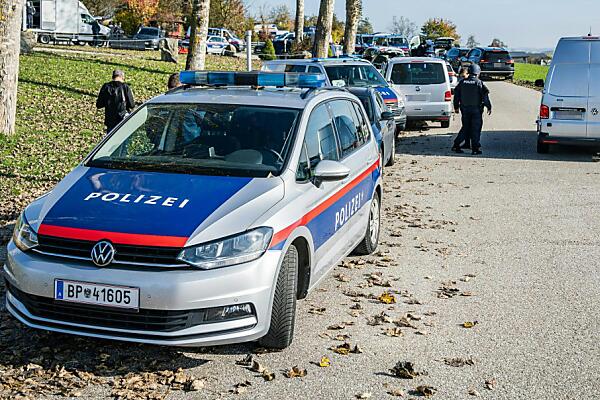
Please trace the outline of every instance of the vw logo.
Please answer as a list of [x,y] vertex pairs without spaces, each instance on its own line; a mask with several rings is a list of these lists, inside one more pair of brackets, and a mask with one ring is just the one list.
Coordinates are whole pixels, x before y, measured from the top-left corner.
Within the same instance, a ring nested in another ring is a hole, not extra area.
[[112,262],[114,258],[116,252],[113,246],[110,242],[106,241],[100,241],[93,246],[91,253],[91,258],[94,264],[100,267],[106,266]]
[[599,110],[596,108],[594,108],[591,110],[592,114],[592,115],[597,116],[599,114]]

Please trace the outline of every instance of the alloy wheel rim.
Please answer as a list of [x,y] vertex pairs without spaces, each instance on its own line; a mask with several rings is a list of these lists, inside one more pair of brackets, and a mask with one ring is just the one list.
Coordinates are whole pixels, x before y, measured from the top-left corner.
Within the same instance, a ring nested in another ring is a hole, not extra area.
[[378,239],[379,231],[379,225],[380,213],[378,201],[377,197],[375,197],[372,202],[370,213],[370,217],[369,226],[371,242],[373,244],[377,243]]

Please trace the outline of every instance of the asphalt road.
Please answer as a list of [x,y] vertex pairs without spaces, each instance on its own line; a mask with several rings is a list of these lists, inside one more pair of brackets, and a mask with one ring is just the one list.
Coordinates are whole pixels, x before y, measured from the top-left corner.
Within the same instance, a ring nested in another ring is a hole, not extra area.
[[[456,119],[449,130],[437,128],[407,133],[397,145],[397,164],[385,171],[384,226],[380,255],[360,259],[350,258],[337,268],[299,305],[294,345],[284,352],[254,355],[259,362],[275,373],[275,380],[269,382],[235,362],[256,349],[252,344],[185,351],[168,348],[169,369],[183,368],[186,374],[206,379],[205,388],[193,393],[170,391],[168,398],[311,399],[352,399],[363,393],[374,399],[393,398],[387,392],[400,388],[409,399],[420,384],[436,388],[435,399],[466,399],[477,395],[489,399],[600,399],[599,311],[600,297],[600,240],[596,229],[600,224],[600,165],[591,161],[592,152],[564,148],[540,157],[535,151],[535,121],[540,95],[536,91],[494,81],[489,84],[495,108],[492,117],[486,117],[483,138],[483,156],[457,155],[449,152],[452,134],[460,128]],[[102,341],[84,340],[76,343],[87,350],[68,351],[63,343],[57,355],[110,379],[128,372],[126,367],[117,374],[95,369],[98,359],[82,360],[83,354],[107,353],[115,359],[135,350],[143,371],[156,372],[152,359],[163,358],[166,350],[143,346],[115,345]],[[391,322],[369,325],[369,318],[383,312],[393,321],[411,314],[400,323],[401,337],[385,337],[384,330],[397,326]],[[411,361],[420,375],[411,380],[397,378],[389,371],[398,361]],[[344,343],[323,335],[349,335],[348,342],[363,349],[361,354],[339,355],[329,348]],[[82,396],[107,397],[113,388],[105,384],[82,388]],[[304,378],[287,378],[281,373],[295,365],[308,370]],[[375,298],[388,289],[398,302],[387,306]],[[369,286],[368,277],[377,272],[382,276],[369,282],[388,281],[391,287]],[[245,393],[231,394],[235,384],[250,381]],[[340,330],[328,330],[329,326],[351,321],[355,323]],[[331,367],[322,368],[317,365],[323,355],[331,359]],[[27,335],[14,338],[16,347],[27,344]],[[464,328],[464,322],[477,322],[472,328]]]

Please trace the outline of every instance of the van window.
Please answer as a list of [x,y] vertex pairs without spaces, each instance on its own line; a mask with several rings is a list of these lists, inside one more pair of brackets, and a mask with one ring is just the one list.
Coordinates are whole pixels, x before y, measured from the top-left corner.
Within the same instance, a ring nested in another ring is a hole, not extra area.
[[590,67],[590,72],[589,93],[590,97],[600,98],[600,64],[592,64]]
[[340,141],[342,153],[342,157],[345,157],[353,152],[363,144],[362,138],[359,138],[356,116],[352,117],[354,111],[351,103],[346,100],[337,100],[330,103],[331,108]]
[[309,66],[308,71],[308,73],[316,73],[321,74],[322,72],[320,68],[315,66]]
[[566,63],[589,63],[590,41],[583,41],[563,40],[560,41],[553,58],[553,63],[557,64]]
[[444,72],[442,64],[438,63],[398,63],[393,65],[391,76],[392,81],[396,84],[401,85],[412,84],[417,85],[440,84],[445,83],[447,78]]
[[285,72],[304,73],[306,69],[306,67],[305,65],[291,64],[287,64],[285,68]]
[[489,52],[485,52],[484,56],[483,56],[487,62],[493,63],[498,62],[506,62],[506,61],[511,59],[511,57],[509,53],[505,51],[487,51]]
[[599,64],[600,62],[600,41],[594,41],[592,42],[591,43],[591,63],[595,64]]
[[548,90],[549,94],[556,96],[573,97],[587,97],[588,93],[589,64],[558,64],[554,66]]
[[327,106],[323,104],[315,108],[311,114],[308,123],[305,136],[306,149],[310,164],[310,168],[312,172],[321,160],[332,160],[339,161],[338,147],[332,122]]

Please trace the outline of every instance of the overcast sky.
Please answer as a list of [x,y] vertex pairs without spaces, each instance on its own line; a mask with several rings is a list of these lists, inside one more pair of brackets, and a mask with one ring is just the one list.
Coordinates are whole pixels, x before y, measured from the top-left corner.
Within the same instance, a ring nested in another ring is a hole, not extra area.
[[[363,15],[370,18],[376,31],[384,31],[388,29],[393,16],[405,16],[420,26],[430,17],[442,17],[452,20],[458,27],[459,34],[465,39],[472,33],[481,44],[489,44],[494,37],[498,37],[513,48],[553,48],[561,36],[577,36],[589,33],[590,26],[594,34],[600,34],[600,0],[499,0],[463,1],[441,0],[418,1],[396,0],[363,0]],[[294,14],[296,0],[250,0],[251,12],[255,12],[259,5],[265,4],[272,6],[279,4],[287,4]],[[320,0],[305,0],[306,14],[317,14]],[[344,19],[345,0],[336,0],[336,14]],[[462,9],[457,8],[461,4],[466,6]]]

